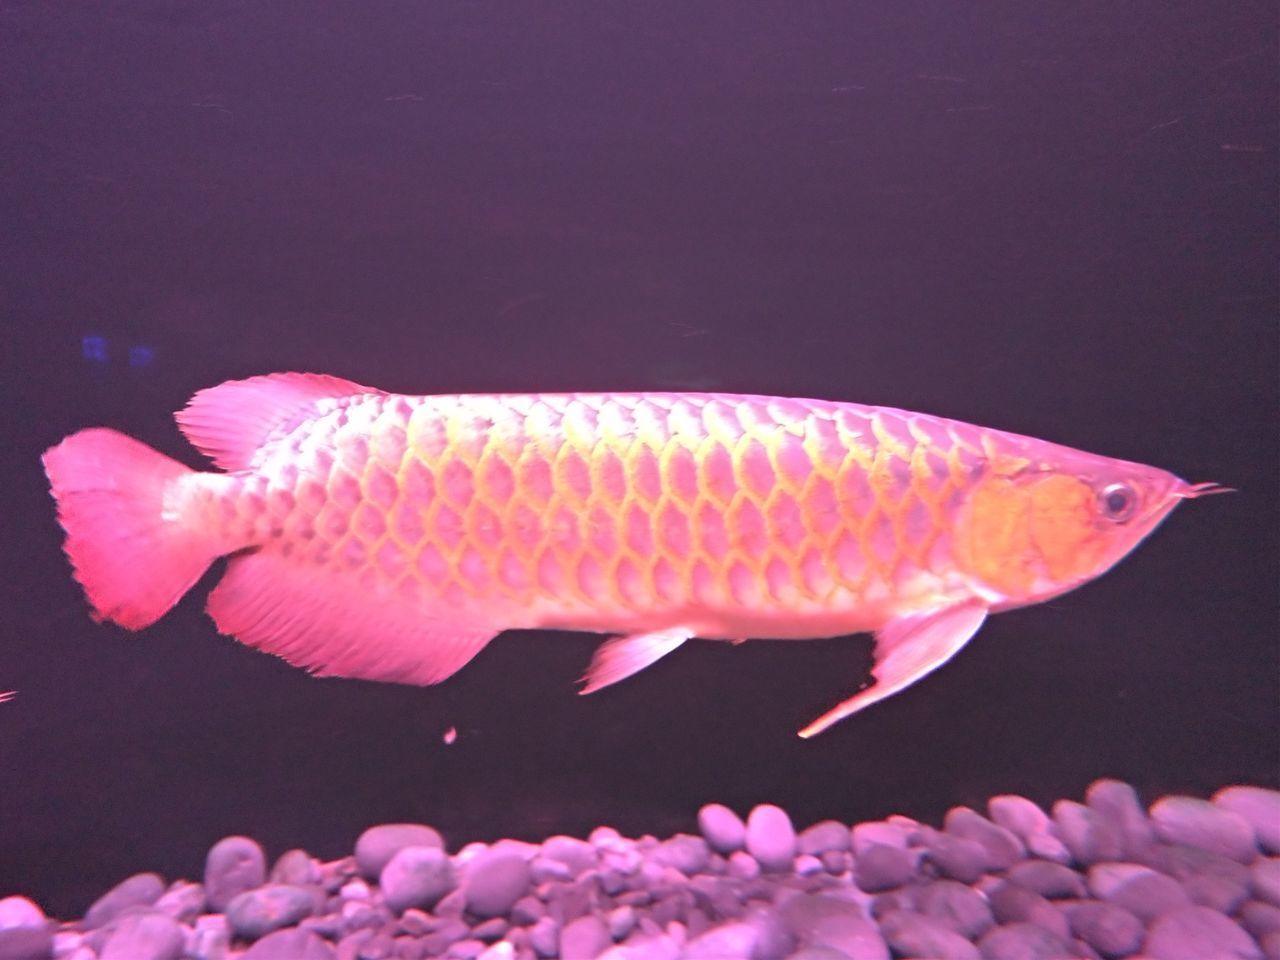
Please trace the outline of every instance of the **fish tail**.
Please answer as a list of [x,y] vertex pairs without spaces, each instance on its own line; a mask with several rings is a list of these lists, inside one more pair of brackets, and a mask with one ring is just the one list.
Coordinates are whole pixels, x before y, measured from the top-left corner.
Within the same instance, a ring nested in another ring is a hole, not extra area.
[[140,629],[156,621],[175,604],[223,550],[223,546],[165,506],[177,481],[196,472],[132,438],[111,429],[97,428],[77,432],[45,452],[42,459],[58,509],[58,519],[66,531],[65,550],[97,620],[110,620],[130,629]]

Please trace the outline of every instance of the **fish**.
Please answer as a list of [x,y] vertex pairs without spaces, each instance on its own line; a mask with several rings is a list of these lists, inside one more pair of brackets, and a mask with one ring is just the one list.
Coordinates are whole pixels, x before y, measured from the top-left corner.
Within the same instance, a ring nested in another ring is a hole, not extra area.
[[118,431],[97,426],[70,435],[42,455],[72,569],[95,618],[139,631],[163,616],[221,556],[228,562],[206,605],[218,631],[319,675],[431,686],[455,674],[503,630],[536,628],[609,634],[590,660],[580,693],[592,693],[630,677],[695,638],[741,642],[749,638],[806,639],[874,633],[873,682],[798,731],[805,739],[915,683],[957,655],[991,613],[1047,601],[1102,575],[1140,542],[1183,500],[1228,490],[1215,483],[1191,484],[1159,468],[1088,453],[1035,438],[889,407],[754,395],[685,392],[399,395],[327,375],[279,372],[201,389],[175,417],[184,436],[219,469],[195,470]]

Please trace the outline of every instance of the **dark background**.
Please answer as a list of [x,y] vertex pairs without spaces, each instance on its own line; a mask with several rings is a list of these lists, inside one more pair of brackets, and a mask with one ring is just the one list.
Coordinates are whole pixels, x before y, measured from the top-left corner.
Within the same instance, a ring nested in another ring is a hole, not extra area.
[[[799,823],[905,814],[937,820],[948,806],[1015,791],[1047,804],[1107,775],[1133,781],[1148,801],[1173,790],[1205,795],[1230,782],[1280,785],[1277,637],[1277,35],[1271,3],[369,3],[0,3],[0,307],[2,311],[0,687],[22,691],[0,710],[0,893],[27,892],[60,916],[77,915],[106,886],[139,869],[198,877],[208,845],[230,832],[335,858],[371,823],[408,818],[438,825],[454,848],[471,839],[577,833],[606,822],[632,835],[690,830],[699,804],[780,802]],[[574,686],[598,638],[554,633],[503,636],[453,679],[434,690],[316,679],[218,636],[201,609],[217,569],[169,617],[138,636],[91,622],[64,560],[38,454],[69,431],[109,423],[197,465],[169,416],[195,390],[231,378],[288,369],[329,372],[400,392],[709,388],[894,404],[1035,435],[1238,487],[1240,493],[1187,505],[1111,575],[1056,602],[996,617],[957,661],[911,690],[807,743],[794,731],[863,683],[870,660],[866,637],[797,643],[691,644],[622,686],[582,699]]]

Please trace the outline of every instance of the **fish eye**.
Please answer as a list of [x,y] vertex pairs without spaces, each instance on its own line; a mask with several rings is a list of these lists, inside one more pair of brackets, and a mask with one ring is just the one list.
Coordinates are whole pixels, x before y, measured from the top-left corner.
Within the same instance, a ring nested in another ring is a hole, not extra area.
[[1114,483],[1104,487],[1099,496],[1099,505],[1104,516],[1113,522],[1122,523],[1130,519],[1136,511],[1138,498],[1134,490],[1125,483]]

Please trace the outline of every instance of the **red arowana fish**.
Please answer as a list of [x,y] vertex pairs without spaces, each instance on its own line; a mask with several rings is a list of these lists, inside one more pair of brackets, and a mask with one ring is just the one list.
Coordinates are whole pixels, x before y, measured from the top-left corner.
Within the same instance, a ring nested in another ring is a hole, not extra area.
[[88,429],[68,437],[43,455],[70,559],[96,618],[139,630],[161,617],[220,555],[231,558],[207,603],[218,630],[319,674],[433,685],[456,672],[503,629],[539,627],[617,633],[594,654],[582,693],[596,691],[644,668],[691,638],[811,638],[874,631],[876,682],[799,731],[805,738],[909,685],[956,655],[989,613],[1043,601],[1100,575],[1133,548],[1182,500],[1222,490],[1214,484],[1188,484],[1168,472],[1005,432],[888,408],[812,400],[702,393],[400,396],[328,376],[281,374],[231,382],[197,393],[177,418],[186,437],[227,473],[197,472],[112,429]]

